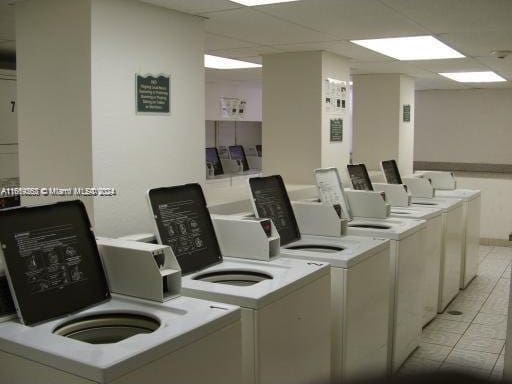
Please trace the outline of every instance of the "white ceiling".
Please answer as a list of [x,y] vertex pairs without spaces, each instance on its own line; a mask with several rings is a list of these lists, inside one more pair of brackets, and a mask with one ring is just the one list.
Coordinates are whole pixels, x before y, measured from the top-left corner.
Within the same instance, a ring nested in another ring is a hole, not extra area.
[[[261,55],[290,51],[313,50],[325,50],[347,57],[354,74],[375,73],[404,73],[417,78],[417,89],[447,89],[477,87],[512,87],[512,55],[502,61],[490,55],[491,50],[512,50],[512,0],[307,0],[262,6],[248,7],[226,0],[141,0],[149,3],[205,17],[205,50],[210,54],[261,63]],[[468,57],[462,59],[401,62],[354,45],[348,40],[384,37],[393,37],[419,35],[431,34]],[[511,81],[499,84],[463,85],[439,76],[437,72],[453,72],[465,70],[493,70]],[[12,7],[0,3],[0,50],[14,50],[14,16]],[[207,81],[261,81],[261,69],[239,71],[207,70]]]

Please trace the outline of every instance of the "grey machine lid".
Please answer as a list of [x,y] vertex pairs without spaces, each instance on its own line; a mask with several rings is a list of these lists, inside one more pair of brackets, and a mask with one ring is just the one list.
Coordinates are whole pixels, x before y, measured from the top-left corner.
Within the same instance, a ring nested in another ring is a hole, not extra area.
[[15,208],[0,211],[0,245],[11,292],[20,320],[28,326],[73,313],[110,299],[110,293],[93,232],[83,203],[77,200],[39,206]]
[[279,233],[281,241],[281,247],[301,239],[300,231],[283,181],[280,175],[264,177],[254,177],[249,179],[249,183],[253,201],[258,217],[271,219]]
[[175,255],[184,275],[196,272],[222,261],[222,256],[220,248],[202,189],[199,184],[187,184],[185,185],[152,189],[148,193],[149,201],[155,220],[160,243],[171,247]]
[[394,159],[392,160],[381,161],[381,169],[384,174],[387,183],[392,184],[403,184],[399,170],[396,162]]
[[365,164],[348,164],[347,167],[348,173],[353,187],[355,190],[374,191],[373,186],[367,170]]

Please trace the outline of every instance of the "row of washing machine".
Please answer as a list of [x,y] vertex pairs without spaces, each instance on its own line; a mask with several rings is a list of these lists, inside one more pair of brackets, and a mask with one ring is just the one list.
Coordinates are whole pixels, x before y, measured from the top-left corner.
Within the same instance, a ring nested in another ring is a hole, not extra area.
[[[379,376],[395,371],[417,346],[426,315],[425,284],[419,283],[428,268],[423,243],[429,228],[429,220],[389,218],[382,210],[382,195],[363,191],[344,191],[336,171],[328,169],[315,172],[321,202],[290,202],[282,179],[278,176],[249,179],[255,218],[241,214],[234,216],[210,216],[201,188],[196,184],[149,190],[148,199],[157,235],[133,235],[118,239],[95,238],[82,203],[70,202],[0,211],[0,243],[6,274],[0,277],[0,295],[0,371],[11,383],[33,381],[59,383],[130,383],[139,381],[193,383],[315,383],[340,382],[366,375]],[[374,203],[377,218],[358,217],[358,208]],[[358,201],[371,195],[369,204]]]

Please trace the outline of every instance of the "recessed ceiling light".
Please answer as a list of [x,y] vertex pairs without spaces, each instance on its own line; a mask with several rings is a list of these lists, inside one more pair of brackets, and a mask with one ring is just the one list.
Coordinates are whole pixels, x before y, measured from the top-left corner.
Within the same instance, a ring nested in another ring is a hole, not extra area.
[[403,61],[408,60],[425,60],[438,59],[461,58],[465,56],[448,46],[432,36],[415,36],[413,37],[385,38],[361,40],[351,40],[352,43],[362,46],[377,52]]
[[504,82],[508,80],[491,71],[481,71],[479,72],[465,72],[443,73],[438,73],[441,75],[450,79],[454,80],[458,82],[469,83],[499,82]]
[[206,68],[221,69],[233,69],[254,68],[258,68],[263,67],[259,64],[253,63],[221,57],[209,55],[204,55],[204,64]]
[[252,6],[263,5],[288,2],[299,1],[297,0],[230,0],[233,2],[248,6]]

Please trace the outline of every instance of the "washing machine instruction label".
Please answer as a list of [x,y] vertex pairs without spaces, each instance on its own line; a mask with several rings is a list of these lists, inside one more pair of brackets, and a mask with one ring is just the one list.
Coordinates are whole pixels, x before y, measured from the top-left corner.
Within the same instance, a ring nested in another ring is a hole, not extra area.
[[279,184],[275,184],[271,182],[264,186],[253,189],[254,198],[259,217],[264,218],[270,218],[273,222],[281,237],[281,244],[284,245],[296,240],[298,240],[298,235],[295,231],[294,225],[292,219],[293,212],[288,212],[287,205]]
[[87,276],[81,270],[83,259],[78,246],[79,243],[77,234],[72,225],[62,225],[60,226],[53,226],[15,234],[15,240],[19,251],[19,255],[24,259],[25,265],[25,270],[24,274],[28,288],[33,295],[55,289],[65,289],[66,286],[87,280]]
[[161,236],[166,236],[166,239],[162,239],[163,244],[169,244],[177,257],[188,254],[205,250],[207,247],[207,243],[204,237],[205,235],[201,227],[199,213],[194,211],[194,200],[185,200],[177,202],[158,205],[158,214],[165,231]]

